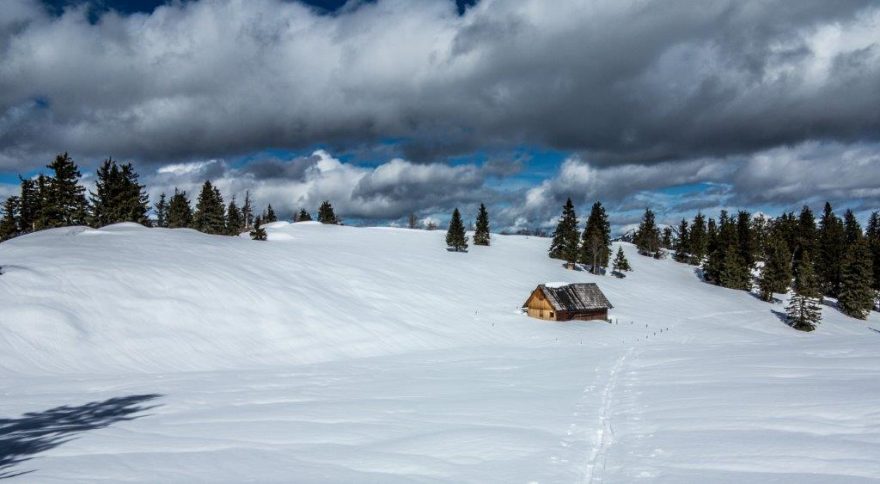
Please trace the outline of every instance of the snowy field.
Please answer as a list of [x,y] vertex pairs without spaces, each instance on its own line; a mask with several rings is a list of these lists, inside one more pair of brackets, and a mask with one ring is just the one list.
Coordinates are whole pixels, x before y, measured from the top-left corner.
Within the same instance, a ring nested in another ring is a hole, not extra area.
[[[468,254],[445,252],[442,232],[277,223],[268,226],[269,242],[123,224],[99,230],[73,228],[45,231],[0,243],[0,476],[23,482],[699,482],[880,482],[880,318],[874,312],[867,322],[851,319],[826,306],[820,329],[807,335],[790,329],[779,319],[784,303],[767,304],[750,295],[701,283],[690,266],[640,257],[629,244],[622,245],[636,271],[623,280],[570,271],[546,257],[547,239],[493,235],[493,247],[472,247]],[[522,316],[517,310],[537,284],[545,281],[596,282],[615,306],[610,315],[619,324],[542,322]]]

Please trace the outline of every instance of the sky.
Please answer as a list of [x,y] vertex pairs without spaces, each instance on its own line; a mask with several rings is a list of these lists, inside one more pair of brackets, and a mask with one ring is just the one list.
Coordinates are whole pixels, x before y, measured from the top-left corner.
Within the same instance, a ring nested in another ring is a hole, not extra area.
[[827,199],[840,211],[851,207],[863,221],[880,203],[880,3],[870,0],[708,0],[695,7],[692,1],[544,0],[348,0],[5,0],[0,3],[0,198],[16,193],[18,176],[35,176],[57,153],[68,151],[79,164],[89,185],[97,165],[107,158],[134,163],[153,200],[177,187],[193,194],[206,178],[216,182],[227,199],[249,192],[258,205],[271,204],[284,218],[303,207],[314,212],[322,200],[330,200],[347,223],[370,225],[400,224],[411,214],[443,224],[455,206],[472,221],[481,202],[488,206],[495,231],[552,227],[566,198],[571,197],[582,216],[597,199],[607,207],[617,233],[633,226],[648,206],[667,224],[701,211],[713,216],[723,209],[776,214],[808,204],[818,210]]

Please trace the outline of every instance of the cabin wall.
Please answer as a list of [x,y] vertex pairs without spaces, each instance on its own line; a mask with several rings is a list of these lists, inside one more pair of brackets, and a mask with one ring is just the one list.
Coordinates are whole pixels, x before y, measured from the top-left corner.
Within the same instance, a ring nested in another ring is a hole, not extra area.
[[526,304],[527,314],[531,317],[546,320],[556,320],[557,316],[554,309],[547,300],[542,291],[535,289]]

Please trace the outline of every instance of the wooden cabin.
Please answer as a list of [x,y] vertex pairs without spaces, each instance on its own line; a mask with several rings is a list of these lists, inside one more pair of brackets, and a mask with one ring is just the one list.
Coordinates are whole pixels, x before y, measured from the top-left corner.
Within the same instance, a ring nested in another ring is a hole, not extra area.
[[582,320],[608,320],[608,310],[613,307],[595,283],[574,283],[561,285],[553,284],[541,284],[534,290],[523,305],[529,316],[539,319],[557,321]]

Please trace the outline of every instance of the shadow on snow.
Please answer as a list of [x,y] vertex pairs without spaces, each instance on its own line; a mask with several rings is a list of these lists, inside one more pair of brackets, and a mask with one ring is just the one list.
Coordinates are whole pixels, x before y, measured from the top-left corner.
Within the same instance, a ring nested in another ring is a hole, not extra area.
[[157,394],[146,394],[112,398],[104,401],[89,403],[77,406],[62,406],[39,412],[28,412],[17,418],[0,418],[0,479],[10,478],[33,472],[33,470],[23,471],[15,470],[16,466],[31,459],[38,454],[54,448],[75,438],[80,433],[90,430],[103,428],[120,421],[129,421],[145,416],[140,413],[160,405],[141,405],[162,396]]

